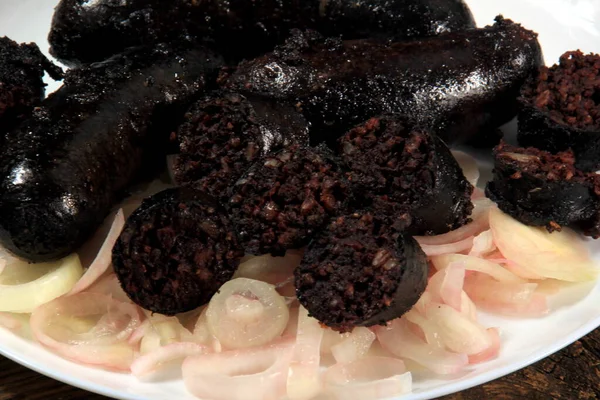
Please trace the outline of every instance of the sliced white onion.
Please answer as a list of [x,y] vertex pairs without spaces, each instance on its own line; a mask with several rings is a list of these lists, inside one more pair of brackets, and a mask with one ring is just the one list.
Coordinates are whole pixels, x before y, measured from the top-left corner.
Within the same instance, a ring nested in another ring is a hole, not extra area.
[[88,288],[95,282],[108,270],[111,265],[112,259],[112,250],[124,226],[125,222],[124,214],[122,209],[119,209],[115,214],[111,216],[109,220],[111,225],[110,229],[99,251],[87,270],[71,290],[68,294],[73,294],[78,293]]
[[349,363],[364,357],[368,352],[371,346],[376,339],[376,334],[369,329],[364,327],[356,327],[342,342],[331,347],[331,352],[337,363]]
[[415,238],[422,249],[427,256],[430,257],[448,254],[465,252],[473,248],[474,242],[474,237],[468,237],[458,242],[444,244],[432,245],[421,243],[422,237]]
[[177,317],[173,316],[166,316],[161,314],[151,313],[146,311],[148,324],[145,334],[141,340],[140,349],[141,354],[147,354],[153,352],[158,348],[176,343],[185,342],[195,342],[195,338],[193,334],[183,326]]
[[317,320],[309,316],[307,311],[304,307],[300,306],[296,339],[287,377],[287,394],[290,400],[304,400],[310,399],[318,394],[321,390],[321,383],[319,374],[321,341],[323,336],[324,331]]
[[461,151],[456,150],[452,150],[452,153],[462,170],[465,177],[475,188],[480,177],[480,173],[479,168],[476,161],[473,157],[466,153]]
[[56,262],[35,264],[28,264],[27,262],[14,259],[6,265],[0,277],[0,311],[23,313],[30,313],[37,307],[69,292],[80,278],[83,272],[79,257],[74,253]]
[[280,400],[285,394],[285,387],[288,368],[293,347],[293,340],[287,338],[271,345],[236,350],[219,353],[212,353],[189,357],[184,360],[182,368],[184,382],[187,389],[194,395],[202,399],[219,400]]
[[423,236],[415,237],[421,245],[441,245],[451,243],[456,243],[479,234],[489,228],[489,211],[493,204],[489,199],[485,198],[473,199],[474,208],[471,216],[472,222],[457,229],[441,235],[431,236]]
[[493,235],[491,230],[487,230],[482,232],[478,235],[474,237],[473,241],[473,245],[468,255],[479,257],[493,252],[496,250],[496,244],[495,246]]
[[98,293],[108,295],[115,299],[119,301],[132,303],[132,302],[127,295],[123,290],[117,277],[115,273],[111,273],[102,277],[85,290],[87,292],[94,293]]
[[129,344],[128,339],[141,323],[139,309],[135,305],[118,301],[106,295],[83,292],[72,296],[58,298],[35,309],[31,316],[30,322],[33,335],[41,344],[64,357],[80,363],[98,366],[103,368],[128,371],[134,358],[134,348]]
[[261,281],[244,278],[238,278],[225,283],[210,301],[206,312],[206,316],[209,330],[219,341],[224,348],[231,349],[259,346],[266,344],[281,336],[289,320],[289,310],[284,297],[278,294],[273,285]]
[[389,398],[412,392],[412,376],[406,369],[403,361],[394,358],[378,357],[368,357],[353,362],[337,364],[329,368],[324,375],[325,388],[328,393],[336,399],[343,400],[359,400]]
[[497,328],[488,328],[486,331],[490,341],[490,346],[486,349],[479,353],[471,355],[469,355],[469,364],[475,364],[487,361],[491,359],[496,357],[499,353],[501,342],[499,332]]
[[468,356],[465,354],[459,354],[436,348],[423,341],[411,332],[407,325],[407,322],[400,318],[390,322],[387,327],[378,327],[374,328],[378,339],[382,346],[396,356],[405,359],[409,359],[414,361],[434,372],[442,375],[453,374],[461,371],[468,363]]
[[549,310],[546,296],[535,292],[537,285],[536,283],[513,283],[499,282],[493,279],[480,274],[473,274],[466,278],[465,283],[465,291],[477,306],[493,313],[514,316],[539,316],[547,314]]
[[204,308],[197,320],[193,330],[193,341],[197,343],[205,345],[211,348],[213,352],[222,352],[222,347],[219,341],[211,332],[208,326],[206,315],[207,308]]
[[303,255],[303,251],[299,250],[286,251],[285,257],[273,257],[269,255],[265,255],[252,257],[241,263],[236,272],[233,278],[245,278],[258,280],[275,285],[280,285],[293,277],[293,273],[295,269],[299,265]]
[[436,307],[429,308],[427,315],[428,319],[438,326],[438,334],[446,348],[456,353],[463,353],[469,355],[479,354],[491,346],[492,342],[485,328],[461,314],[462,313],[447,305],[441,304]]
[[524,283],[524,280],[501,266],[490,261],[478,257],[456,254],[449,254],[445,255],[433,257],[431,261],[437,270],[441,270],[454,263],[461,263],[466,270],[480,272],[488,275],[501,282],[518,283]]
[[141,377],[155,372],[160,369],[186,357],[207,353],[211,350],[207,347],[196,343],[184,342],[176,342],[165,346],[159,347],[152,351],[137,358],[131,365],[131,371],[135,377]]
[[427,292],[431,294],[432,299],[445,303],[459,311],[461,310],[463,300],[462,295],[465,276],[465,269],[464,262],[450,262],[447,267],[439,270],[429,280],[427,288]]
[[329,328],[324,328],[323,336],[321,342],[321,354],[331,354],[332,347],[341,343],[347,338],[348,334],[341,334]]
[[420,313],[413,309],[408,312],[404,314],[402,318],[410,322],[420,328],[422,334],[426,342],[430,345],[437,349],[443,349],[444,345],[438,332],[438,328],[436,324],[430,320]]
[[0,312],[0,326],[1,326],[10,330],[15,331],[16,331],[22,328],[22,322],[20,318],[15,314]]
[[548,233],[544,228],[526,226],[494,207],[490,212],[490,228],[493,233],[495,243],[503,256],[518,265],[524,266],[531,271],[543,277],[572,282],[578,282],[595,280],[600,272],[600,268],[596,266],[579,237],[566,227],[559,232]]

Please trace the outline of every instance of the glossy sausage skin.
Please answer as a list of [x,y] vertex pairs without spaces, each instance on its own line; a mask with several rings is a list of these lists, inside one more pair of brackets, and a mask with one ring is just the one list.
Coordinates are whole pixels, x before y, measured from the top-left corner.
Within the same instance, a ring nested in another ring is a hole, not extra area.
[[433,35],[448,31],[475,27],[471,12],[462,0],[377,0],[358,2],[354,0],[162,0],[99,0],[91,2],[86,0],[62,0],[56,8],[49,37],[51,53],[60,59],[72,64],[99,60],[122,51],[125,47],[187,37],[214,42],[220,52],[227,51],[232,58],[251,57],[270,50],[287,36],[291,28],[316,29],[327,35],[342,35],[346,38],[381,37],[400,39]]
[[516,100],[520,86],[531,72],[536,70],[542,62],[542,55],[536,34],[498,16],[495,25],[484,28],[445,34],[423,40],[388,44],[366,40],[344,41],[322,38],[313,32],[297,33],[274,52],[241,64],[226,84],[230,89],[258,94],[295,102],[312,125],[313,140],[332,142],[348,129],[374,116],[387,113],[405,114],[449,143],[461,142],[472,138],[482,131],[489,131],[510,120],[516,115]]
[[8,134],[7,143],[0,154],[0,243],[17,255],[32,261],[40,261],[56,259],[72,252],[96,230],[103,219],[139,174],[145,157],[157,153],[167,140],[179,113],[183,113],[195,95],[204,88],[222,63],[219,57],[201,48],[189,51],[172,50],[164,46],[158,46],[152,49],[133,50],[101,63],[93,64],[68,73],[63,87],[46,99],[30,118]]

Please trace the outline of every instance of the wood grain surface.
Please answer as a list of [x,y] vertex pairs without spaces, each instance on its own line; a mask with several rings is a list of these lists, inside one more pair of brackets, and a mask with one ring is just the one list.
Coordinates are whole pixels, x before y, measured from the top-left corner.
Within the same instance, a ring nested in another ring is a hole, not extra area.
[[[492,382],[458,393],[443,397],[442,400],[461,400],[516,399],[539,400],[561,399],[570,400],[580,399],[591,400],[600,399],[600,328],[589,335],[565,349],[529,367]],[[0,357],[0,400],[101,400],[106,398],[58,382],[27,369],[5,358]]]

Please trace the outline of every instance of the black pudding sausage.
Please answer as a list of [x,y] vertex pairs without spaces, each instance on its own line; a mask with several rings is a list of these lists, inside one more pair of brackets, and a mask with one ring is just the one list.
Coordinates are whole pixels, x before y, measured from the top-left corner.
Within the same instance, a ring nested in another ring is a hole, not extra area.
[[252,57],[270,50],[288,36],[290,28],[316,29],[327,35],[342,36],[347,39],[367,37],[380,37],[402,39],[434,35],[443,32],[476,27],[473,18],[464,0],[374,0],[358,2],[354,0],[155,0],[99,0],[92,2],[85,0],[62,0],[56,8],[49,37],[52,54],[64,62],[74,64],[99,60],[122,51],[125,47],[171,40],[181,37],[212,41],[221,52],[225,51],[232,58]]
[[542,53],[536,34],[509,20],[497,17],[494,25],[479,29],[448,33],[425,39],[405,42],[385,43],[369,40],[342,41],[330,38],[325,39],[314,32],[298,32],[273,52],[241,64],[225,84],[230,90],[256,94],[291,102],[300,108],[311,125],[311,139],[315,142],[325,141],[330,144],[349,129],[375,116],[390,113],[404,114],[439,136],[449,144],[469,140],[481,133],[491,131],[516,116],[519,89],[529,75],[542,64]]
[[8,134],[6,144],[0,153],[0,243],[16,255],[35,262],[56,259],[75,251],[98,227],[110,210],[139,175],[146,159],[156,162],[154,157],[168,141],[178,114],[182,115],[196,95],[215,79],[222,62],[220,57],[203,48],[191,50],[175,49],[160,45],[153,48],[134,49],[103,62],[89,65],[67,73],[64,86],[47,98],[31,117]]

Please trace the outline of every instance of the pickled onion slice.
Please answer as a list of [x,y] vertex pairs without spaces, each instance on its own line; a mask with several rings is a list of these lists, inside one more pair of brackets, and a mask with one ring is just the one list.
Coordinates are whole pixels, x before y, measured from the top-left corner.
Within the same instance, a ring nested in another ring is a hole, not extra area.
[[337,363],[349,363],[357,360],[365,356],[376,338],[376,334],[369,329],[364,327],[357,327],[350,333],[339,343],[331,347],[331,352]]
[[119,282],[118,278],[115,273],[111,273],[102,277],[91,286],[84,291],[86,292],[97,293],[109,295],[113,298],[119,301],[132,303],[132,302],[123,290]]
[[324,332],[323,331],[323,336],[321,342],[321,349],[320,347],[321,354],[331,354],[331,350],[334,346],[339,344],[347,338],[348,334],[341,334],[329,328],[323,328]]
[[489,337],[491,343],[489,347],[481,352],[473,355],[469,355],[469,364],[475,364],[490,360],[496,357],[499,353],[501,342],[498,329],[496,328],[489,328],[485,331]]
[[530,271],[543,277],[572,282],[590,281],[596,279],[600,271],[591,258],[589,253],[576,234],[566,228],[558,232],[549,233],[542,228],[526,226],[501,211],[496,207],[492,207],[489,215],[490,225],[496,245],[504,257],[518,265],[524,266]]
[[464,262],[450,262],[447,267],[436,272],[430,279],[426,290],[433,296],[432,299],[436,299],[454,308],[459,311],[462,309],[462,304],[463,300],[462,295],[465,276],[465,271]]
[[77,254],[72,254],[58,261],[30,265],[25,261],[14,259],[9,259],[0,277],[0,311],[22,313],[30,313],[37,307],[69,292],[80,278],[83,272],[79,258]]
[[472,355],[480,353],[487,349],[492,345],[492,341],[485,328],[461,314],[460,312],[449,306],[444,304],[437,305],[439,306],[429,308],[427,312],[427,318],[436,324],[437,328],[437,334],[447,349],[456,353],[463,353],[468,355]]
[[411,332],[406,321],[401,318],[390,322],[387,327],[375,327],[374,329],[378,339],[383,348],[400,358],[412,360],[432,371],[435,373],[443,375],[452,374],[459,372],[468,364],[468,357],[465,353],[458,354],[431,346]]
[[118,301],[109,296],[95,293],[87,293],[83,292],[75,295],[56,299],[35,309],[32,314],[30,322],[33,335],[41,344],[62,356],[77,362],[115,370],[121,370],[128,371],[134,358],[134,349],[128,342],[129,337],[141,323],[139,309],[135,305]]
[[191,393],[199,398],[215,400],[278,400],[285,395],[285,387],[288,367],[293,349],[293,339],[287,338],[278,341],[270,345],[229,351],[218,353],[211,353],[189,357],[184,360],[182,368],[184,384]]
[[473,240],[473,245],[469,253],[470,256],[480,257],[493,252],[496,250],[496,246],[494,242],[492,231],[488,229],[475,236]]
[[477,306],[491,312],[511,316],[527,316],[531,317],[545,315],[549,310],[546,296],[535,292],[537,287],[537,283],[525,283],[517,284],[513,283],[499,282],[493,279],[480,274],[475,274],[465,279],[465,291]]
[[222,352],[222,347],[219,341],[211,332],[209,328],[206,316],[206,312],[207,308],[204,308],[197,320],[193,330],[193,342],[205,345],[211,348],[215,352]]
[[475,187],[477,186],[477,183],[480,177],[480,172],[476,160],[470,155],[464,152],[456,150],[452,150],[452,154],[458,163],[461,168],[466,179]]
[[148,353],[137,358],[131,365],[131,371],[134,376],[141,377],[155,372],[161,368],[169,365],[173,362],[189,356],[193,356],[207,353],[211,350],[207,347],[196,343],[184,342],[176,342],[165,346],[159,347]]
[[219,341],[224,348],[231,349],[264,345],[281,336],[289,320],[289,310],[284,297],[278,294],[273,285],[260,281],[244,278],[236,278],[224,284],[211,300],[207,308],[206,315],[209,330]]
[[462,264],[466,270],[480,272],[488,275],[501,282],[520,283],[526,282],[524,280],[504,268],[500,265],[484,259],[472,256],[457,254],[448,254],[434,257],[430,260],[437,270],[441,270],[456,262],[462,263]]
[[384,357],[368,357],[348,363],[341,363],[328,368],[324,376],[325,388],[328,393],[336,399],[345,400],[358,400],[388,398],[412,392],[412,378],[411,373],[407,372],[403,361],[394,358]]
[[112,218],[110,229],[99,251],[95,258],[81,278],[70,291],[69,294],[76,294],[88,288],[95,282],[108,270],[111,265],[112,255],[112,250],[124,226],[125,222],[124,213],[122,209],[119,209]]
[[307,311],[304,307],[300,306],[298,320],[298,327],[295,344],[290,363],[287,380],[287,394],[290,400],[295,400],[310,399],[318,394],[321,390],[321,383],[319,374],[320,360],[320,351],[321,343],[324,331],[317,320],[309,316]]
[[489,229],[489,211],[494,204],[487,198],[473,199],[474,208],[471,216],[472,222],[457,229],[444,234],[433,236],[420,236],[414,238],[422,245],[439,245],[451,243],[456,243],[473,236],[477,235],[485,230]]
[[291,250],[286,252],[285,257],[274,257],[270,255],[266,255],[251,257],[240,264],[233,278],[239,277],[257,280],[275,285],[281,285],[291,278],[293,278],[293,271],[299,265],[304,251],[298,250]]
[[458,242],[452,243],[432,245],[423,243],[421,244],[422,238],[415,238],[424,252],[428,257],[430,257],[447,254],[464,252],[469,250],[473,248],[474,243],[474,239],[472,236],[464,239]]
[[15,331],[19,330],[22,326],[22,322],[21,321],[18,317],[13,314],[10,313],[0,312],[0,326],[4,327],[10,330]]

